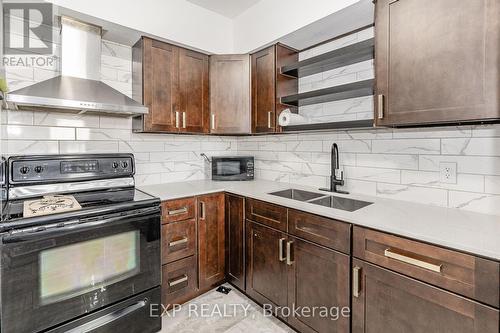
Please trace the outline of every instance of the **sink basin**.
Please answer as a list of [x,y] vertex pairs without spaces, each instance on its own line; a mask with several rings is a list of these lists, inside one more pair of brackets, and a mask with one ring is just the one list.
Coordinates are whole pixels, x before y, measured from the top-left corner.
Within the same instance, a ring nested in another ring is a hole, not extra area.
[[270,193],[268,194],[278,196],[285,198],[292,199],[300,201],[307,201],[324,196],[324,194],[311,192],[295,189],[288,189],[284,190]]
[[323,206],[332,208],[339,209],[351,212],[358,210],[374,203],[352,199],[334,196],[325,197],[310,201],[310,203]]

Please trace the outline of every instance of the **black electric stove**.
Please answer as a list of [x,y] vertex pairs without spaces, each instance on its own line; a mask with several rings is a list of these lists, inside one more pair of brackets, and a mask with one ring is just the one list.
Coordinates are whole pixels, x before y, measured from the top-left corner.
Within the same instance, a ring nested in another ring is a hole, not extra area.
[[[156,332],[161,329],[161,318],[150,316],[150,306],[160,304],[161,265],[160,256],[160,200],[136,189],[134,185],[135,158],[130,154],[14,156],[8,159],[6,183],[8,200],[3,200],[0,227],[0,289],[1,332],[76,332],[99,331]],[[44,207],[46,215],[41,215],[35,210],[25,209],[47,197],[56,198],[56,203]],[[72,210],[64,210],[67,197],[77,203]]]

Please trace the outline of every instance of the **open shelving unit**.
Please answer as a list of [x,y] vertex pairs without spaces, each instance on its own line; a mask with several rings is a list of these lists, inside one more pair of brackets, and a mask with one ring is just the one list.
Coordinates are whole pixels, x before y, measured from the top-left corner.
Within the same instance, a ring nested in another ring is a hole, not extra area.
[[352,83],[317,90],[281,97],[281,103],[284,104],[297,107],[334,101],[360,97],[373,95],[374,91],[374,79],[368,79],[370,80],[359,81]]
[[374,39],[372,38],[367,40],[360,42],[338,49],[313,57],[297,62],[287,66],[283,66],[280,70],[281,74],[297,78],[303,77],[334,69],[373,59],[374,57]]
[[[280,73],[286,76],[296,78],[300,78],[369,60],[374,59],[374,38],[373,38],[350,45],[300,61],[284,66],[280,67]],[[281,104],[296,108],[309,105],[343,100],[374,95],[374,79],[365,80],[291,95],[283,96],[279,99]],[[355,120],[349,121],[322,123],[316,123],[300,125],[287,126],[282,128],[284,132],[293,131],[298,131],[330,129],[338,129],[365,128],[373,126],[373,120]]]

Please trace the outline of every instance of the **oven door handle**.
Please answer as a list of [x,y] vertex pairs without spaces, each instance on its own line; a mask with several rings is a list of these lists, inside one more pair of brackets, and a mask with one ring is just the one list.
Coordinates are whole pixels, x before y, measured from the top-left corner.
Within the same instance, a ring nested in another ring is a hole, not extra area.
[[143,308],[150,302],[146,297],[145,299],[138,302],[127,307],[110,313],[67,331],[67,333],[72,333],[89,332],[107,325],[126,316]]
[[61,226],[53,226],[46,229],[41,229],[40,231],[32,230],[38,228],[43,228],[43,226],[29,228],[31,231],[20,229],[5,235],[2,238],[3,243],[15,243],[57,235],[69,232],[79,231],[83,229],[87,229],[110,224],[112,223],[119,224],[127,221],[127,218],[144,216],[153,214],[155,213],[159,215],[160,211],[159,207],[152,207],[150,208],[140,209],[136,210],[116,216],[99,220],[94,220],[86,222],[85,219],[66,222]]

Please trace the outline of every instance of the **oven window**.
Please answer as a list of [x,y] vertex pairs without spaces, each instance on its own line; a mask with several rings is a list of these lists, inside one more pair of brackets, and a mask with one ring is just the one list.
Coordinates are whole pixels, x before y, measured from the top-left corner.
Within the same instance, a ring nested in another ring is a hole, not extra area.
[[220,175],[226,176],[227,175],[238,175],[241,173],[240,170],[240,162],[238,161],[222,161],[217,163],[217,174]]
[[123,233],[48,250],[39,253],[40,273],[40,302],[44,305],[68,299],[125,279],[137,274],[140,268],[139,239],[139,231],[132,231]]

